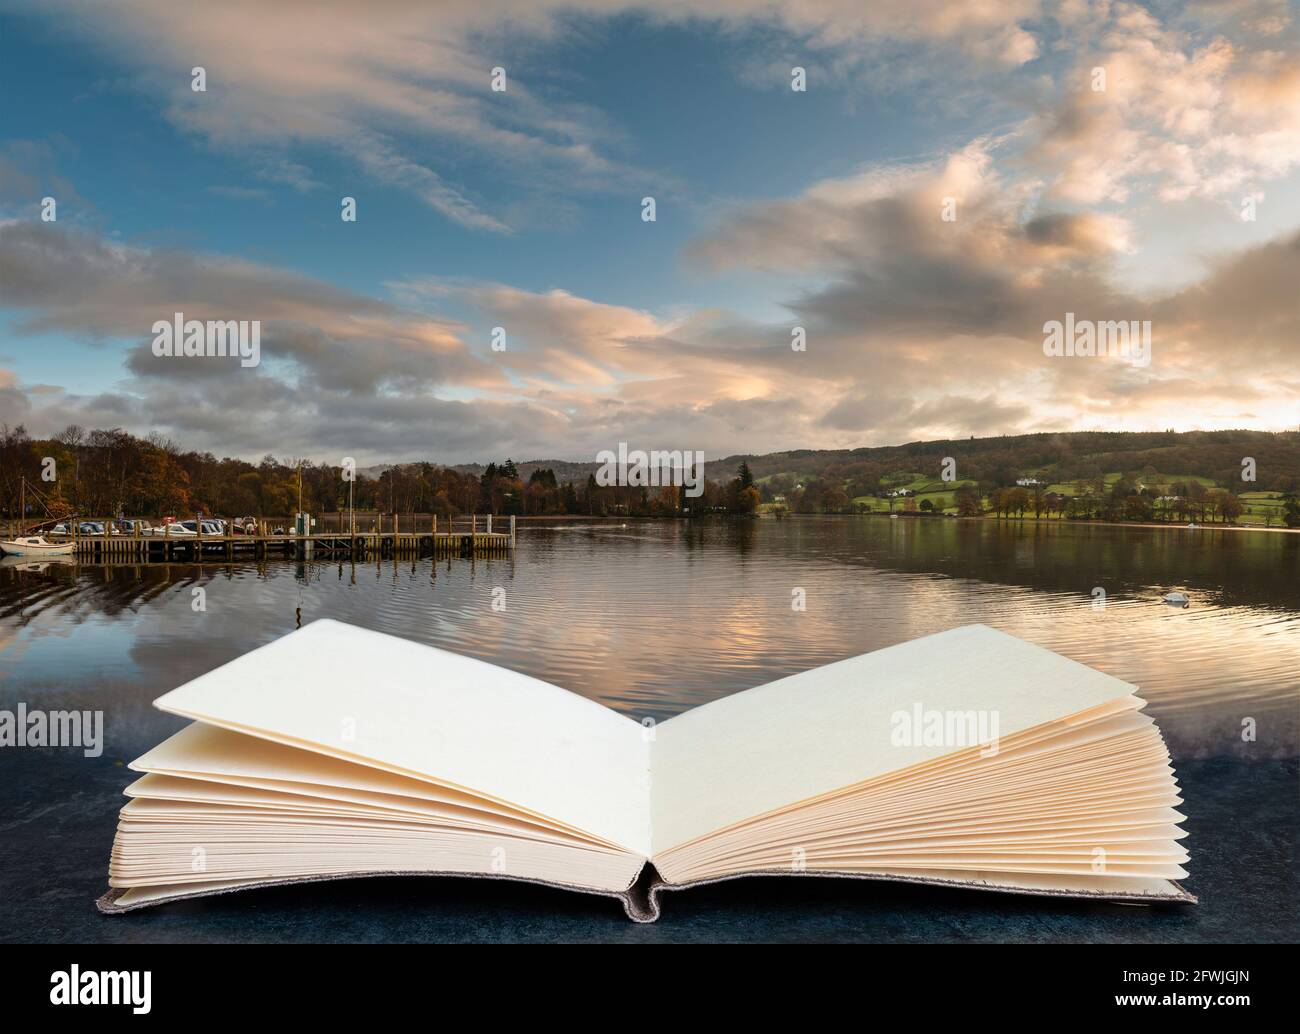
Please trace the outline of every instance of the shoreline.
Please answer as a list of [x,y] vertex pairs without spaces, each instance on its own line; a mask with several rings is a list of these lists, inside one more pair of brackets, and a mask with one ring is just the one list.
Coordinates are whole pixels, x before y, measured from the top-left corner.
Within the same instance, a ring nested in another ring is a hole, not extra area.
[[[1062,525],[1127,528],[1146,528],[1167,530],[1256,532],[1300,534],[1300,528],[1270,527],[1251,525],[1215,523],[1197,524],[1195,528],[1189,528],[1186,523],[1142,521],[1107,521],[1071,518],[1040,518],[1034,517],[1010,518],[985,515],[974,517],[957,517],[953,515],[938,517],[916,514],[897,513],[900,519],[941,523],[950,520],[969,522],[1002,522],[1024,524]],[[684,515],[541,515],[517,516],[519,524],[542,522],[597,522],[616,523],[719,519],[857,518],[889,519],[890,514],[883,511],[855,514],[787,513],[779,517],[770,512],[747,515],[718,513],[695,517]]]
[[1146,528],[1168,530],[1201,531],[1206,530],[1215,531],[1260,532],[1300,534],[1300,528],[1273,527],[1233,524],[1198,524],[1193,528],[1184,523],[1162,522],[1139,522],[1087,520],[1064,518],[1013,518],[979,517],[977,518],[957,518],[958,520],[1013,521],[1020,523],[1045,524],[1055,525],[1060,524],[1125,528]]

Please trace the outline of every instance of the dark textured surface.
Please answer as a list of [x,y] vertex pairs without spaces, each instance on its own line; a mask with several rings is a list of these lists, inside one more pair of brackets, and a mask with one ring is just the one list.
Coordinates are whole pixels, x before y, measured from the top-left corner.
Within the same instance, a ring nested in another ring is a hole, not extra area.
[[663,919],[650,926],[631,923],[615,900],[507,882],[441,878],[370,879],[262,890],[107,917],[97,914],[93,900],[106,889],[104,874],[123,787],[133,776],[117,759],[84,759],[64,750],[6,750],[0,758],[0,911],[0,939],[11,942],[358,941],[873,941],[1190,942],[1300,940],[1300,917],[1294,853],[1300,826],[1300,773],[1297,762],[1214,760],[1179,763],[1192,856],[1186,887],[1201,898],[1199,906],[1155,908],[1090,904],[854,881],[755,878],[665,895]]

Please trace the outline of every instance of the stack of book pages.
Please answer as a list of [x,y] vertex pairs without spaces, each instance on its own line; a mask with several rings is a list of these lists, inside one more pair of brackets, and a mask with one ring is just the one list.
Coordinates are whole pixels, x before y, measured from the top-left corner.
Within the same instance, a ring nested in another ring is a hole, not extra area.
[[111,914],[180,899],[277,884],[389,874],[453,874],[525,880],[618,897],[634,920],[656,919],[661,891],[755,874],[858,877],[1023,893],[1150,903],[1195,901],[1175,880],[1186,875],[1177,784],[1163,740],[1132,685],[985,626],[962,627],[831,664],[714,701],[652,727],[555,686],[485,662],[329,620],[319,620],[163,695],[156,706],[193,722],[131,764],[142,776],[127,788],[100,909]]

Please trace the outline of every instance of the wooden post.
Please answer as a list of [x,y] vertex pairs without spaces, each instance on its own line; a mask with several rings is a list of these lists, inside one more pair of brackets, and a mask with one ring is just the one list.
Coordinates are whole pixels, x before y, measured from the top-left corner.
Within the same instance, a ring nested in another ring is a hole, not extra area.
[[493,515],[489,514],[487,517],[487,526],[486,528],[487,534],[491,535],[493,528]]
[[512,550],[515,546],[516,524],[516,517],[512,514],[510,517],[510,544]]
[[471,536],[475,535],[477,526],[476,515],[471,515]]

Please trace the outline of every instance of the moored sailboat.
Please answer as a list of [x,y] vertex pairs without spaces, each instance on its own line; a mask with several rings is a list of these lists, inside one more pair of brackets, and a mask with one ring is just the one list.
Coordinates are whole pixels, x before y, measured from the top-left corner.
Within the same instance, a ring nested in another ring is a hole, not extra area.
[[[12,556],[64,556],[73,554],[75,546],[73,542],[64,542],[56,543],[50,542],[42,535],[25,535],[21,534],[26,512],[26,482],[24,477],[20,484],[20,510],[19,535],[12,539],[0,541],[0,552]],[[44,526],[38,523],[37,528]]]
[[11,540],[0,540],[0,551],[10,556],[31,556],[36,557],[72,555],[75,545],[71,542],[51,543],[42,536],[24,536]]

